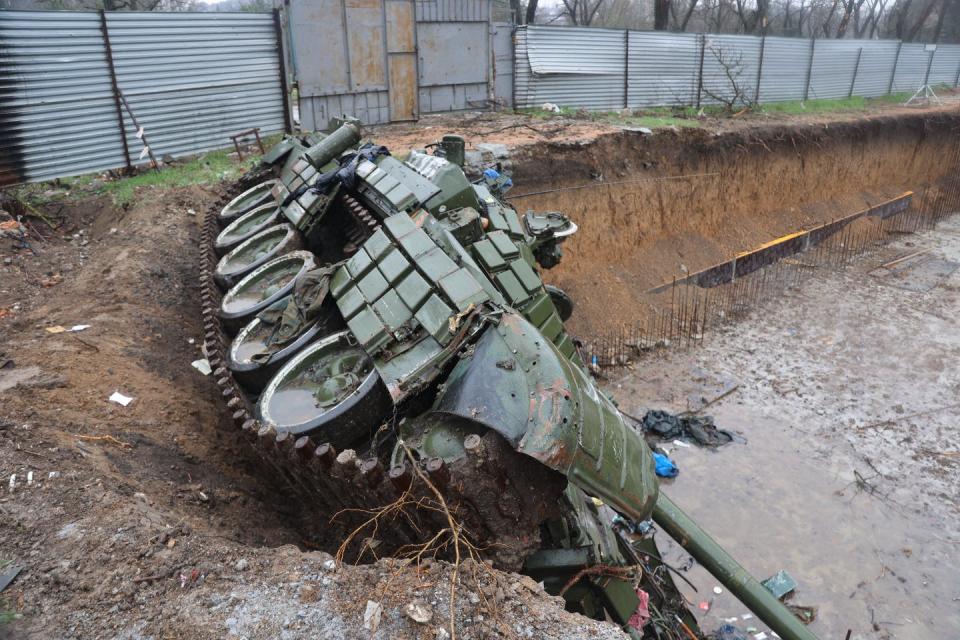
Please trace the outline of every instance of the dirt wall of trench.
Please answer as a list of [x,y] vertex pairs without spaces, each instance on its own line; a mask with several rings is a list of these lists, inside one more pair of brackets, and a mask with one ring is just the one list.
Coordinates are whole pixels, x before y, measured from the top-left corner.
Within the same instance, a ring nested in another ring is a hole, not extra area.
[[[574,330],[585,335],[615,329],[639,311],[641,292],[689,271],[701,269],[780,236],[841,217],[908,190],[919,190],[957,172],[955,157],[960,138],[960,114],[930,116],[919,114],[829,125],[781,126],[718,135],[699,130],[659,131],[653,136],[627,131],[602,136],[589,143],[555,143],[521,148],[514,157],[514,191],[509,194],[518,210],[560,210],[574,218],[581,231],[565,244],[562,264],[546,274],[546,279],[566,289],[579,304],[572,322]],[[526,194],[556,189],[550,192],[522,197]]]

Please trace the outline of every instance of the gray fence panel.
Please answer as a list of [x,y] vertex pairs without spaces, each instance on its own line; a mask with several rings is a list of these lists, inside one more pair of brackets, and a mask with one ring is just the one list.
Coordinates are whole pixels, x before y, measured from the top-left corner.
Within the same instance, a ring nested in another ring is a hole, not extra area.
[[325,96],[300,96],[299,102],[300,108],[301,128],[305,131],[326,129],[330,118],[341,116],[345,114],[356,117],[366,124],[375,124],[389,122],[389,95],[387,91],[377,91],[364,93],[331,95]]
[[492,27],[493,59],[494,92],[496,103],[503,106],[513,106],[514,68],[514,56],[513,25],[509,23],[493,23]]
[[955,85],[960,74],[960,45],[938,45],[931,68],[929,79],[929,84],[933,85],[944,84]]
[[776,37],[767,37],[763,47],[763,59],[760,80],[759,102],[769,102],[799,100],[803,99],[806,86],[811,47],[810,40],[796,38]]
[[[231,134],[257,125],[264,135],[281,132],[285,127],[283,93],[273,15],[252,13],[154,13],[116,12],[106,14],[118,84],[148,138],[155,155],[181,155],[229,145]],[[125,119],[129,147],[134,161],[138,159],[142,146],[136,136],[136,128],[127,115]]]
[[528,84],[526,106],[538,106],[544,102],[551,102],[565,106],[602,110],[618,109],[624,106],[625,85],[624,56],[625,35],[623,31],[600,29],[587,29],[560,27],[527,27],[526,52],[531,75]]
[[891,77],[899,46],[898,41],[870,41],[864,45],[864,52],[861,58],[854,89],[854,95],[866,97],[877,97],[889,93]]
[[490,63],[481,64],[477,61],[491,60],[490,46],[491,36],[487,22],[430,22],[417,24],[417,35],[419,63],[419,90],[421,110],[426,113],[461,110],[484,106],[487,97]]
[[531,90],[532,73],[530,67],[527,48],[527,27],[519,27],[514,34],[514,106],[518,108],[528,108],[533,106],[530,96]]
[[[760,38],[748,36],[720,35],[711,34],[706,36],[703,70],[703,89],[701,99],[701,104],[716,104],[733,99],[738,91],[750,100],[754,99],[756,92],[759,58],[761,42]],[[737,103],[741,104],[745,101],[738,98]]]
[[675,105],[692,105],[696,103],[700,54],[700,37],[695,34],[686,34],[643,32],[629,32],[628,89],[628,107],[637,107]]
[[0,83],[0,185],[38,181],[125,165],[116,111],[101,32],[100,19],[97,13],[0,11],[0,65],[4,76]]
[[930,59],[931,52],[926,50],[926,45],[917,43],[903,43],[896,68],[892,90],[894,93],[907,91],[911,92],[915,91],[922,86]]
[[416,22],[486,22],[490,13],[492,0],[416,0]]
[[817,40],[813,49],[814,53],[812,62],[810,86],[808,95],[808,99],[830,99],[845,98],[849,96],[854,79],[854,73],[857,69],[857,60],[860,50],[864,46],[864,42],[853,40]]
[[[127,13],[105,14],[118,86],[144,131],[155,155],[180,155],[229,146],[231,134],[256,126],[266,135],[285,129],[285,113],[274,22],[272,14],[182,13]],[[0,183],[31,182],[126,166],[126,162],[100,16],[97,12],[0,12],[0,64],[6,72],[0,109],[1,150]],[[130,163],[139,162],[143,146],[127,111],[122,110]]]

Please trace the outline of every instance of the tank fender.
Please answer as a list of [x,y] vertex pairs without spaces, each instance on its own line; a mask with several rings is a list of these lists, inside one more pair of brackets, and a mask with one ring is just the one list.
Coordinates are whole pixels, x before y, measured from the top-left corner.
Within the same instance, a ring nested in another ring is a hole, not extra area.
[[588,493],[601,499],[628,516],[640,519],[648,518],[657,499],[658,489],[651,452],[642,436],[625,422],[613,403],[601,393],[587,374],[565,357],[531,324],[517,313],[507,312],[480,337],[473,352],[458,363],[438,395],[431,412],[462,417],[480,424],[498,433],[518,451],[567,476],[568,480]]

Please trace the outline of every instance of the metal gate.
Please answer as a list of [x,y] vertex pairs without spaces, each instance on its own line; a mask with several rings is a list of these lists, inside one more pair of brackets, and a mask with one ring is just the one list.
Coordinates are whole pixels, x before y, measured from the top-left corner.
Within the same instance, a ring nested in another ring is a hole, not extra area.
[[308,130],[323,128],[331,117],[351,114],[367,124],[415,120],[423,113],[480,109],[511,104],[513,67],[512,26],[498,8],[498,0],[289,0],[287,28],[293,69],[299,91],[301,126]]

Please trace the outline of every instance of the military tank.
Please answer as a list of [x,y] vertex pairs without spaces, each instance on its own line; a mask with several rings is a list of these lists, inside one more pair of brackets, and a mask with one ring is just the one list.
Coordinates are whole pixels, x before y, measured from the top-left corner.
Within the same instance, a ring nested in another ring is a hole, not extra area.
[[[570,608],[598,618],[616,620],[636,637],[687,637],[700,633],[648,536],[635,536],[636,524],[652,518],[784,639],[814,638],[802,624],[658,490],[650,448],[592,379],[576,342],[564,327],[573,303],[561,290],[543,284],[539,272],[560,262],[562,242],[578,228],[560,212],[519,214],[503,197],[511,181],[493,169],[469,179],[463,169],[464,140],[454,135],[400,157],[363,137],[358,121],[338,118],[325,133],[283,139],[205,216],[201,251],[201,295],[206,352],[233,423],[258,452],[267,478],[276,483],[310,537],[319,544],[343,541],[340,551],[353,560],[408,552],[456,526],[479,556],[506,570],[526,572],[565,597]],[[649,608],[679,612],[644,630],[635,624],[642,592],[650,596]]]

